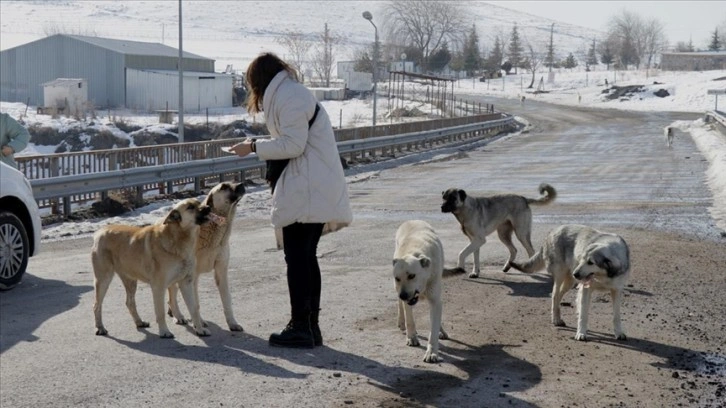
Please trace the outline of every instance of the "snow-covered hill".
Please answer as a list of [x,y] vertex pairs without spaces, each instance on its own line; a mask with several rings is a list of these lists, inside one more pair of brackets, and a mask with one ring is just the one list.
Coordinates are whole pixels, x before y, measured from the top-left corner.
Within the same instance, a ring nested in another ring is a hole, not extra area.
[[[243,69],[261,51],[272,51],[284,54],[285,50],[274,40],[287,31],[299,31],[311,37],[321,33],[326,22],[332,32],[342,38],[339,60],[351,59],[355,50],[373,41],[373,27],[361,16],[365,10],[372,13],[382,35],[384,29],[382,16],[388,2],[380,1],[183,1],[182,5],[183,27],[183,49],[216,60],[216,71],[223,71],[229,63],[236,69]],[[0,6],[2,17],[0,24],[0,49],[4,50],[45,37],[50,33],[60,32],[161,43],[178,48],[178,1],[126,1],[44,0],[40,1],[2,1]],[[481,2],[465,1],[460,3],[471,24],[476,24],[482,48],[489,51],[495,35],[504,35],[507,39],[516,21],[522,39],[541,46],[549,41],[551,26],[554,22],[554,44],[559,57],[587,49],[593,38],[602,34],[595,30],[558,22]]]

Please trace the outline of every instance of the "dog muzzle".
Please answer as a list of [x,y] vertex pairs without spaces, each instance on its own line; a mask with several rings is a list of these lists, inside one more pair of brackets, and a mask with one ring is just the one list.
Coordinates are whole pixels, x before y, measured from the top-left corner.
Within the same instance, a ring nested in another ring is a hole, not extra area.
[[413,295],[409,298],[407,293],[403,292],[399,294],[399,298],[403,301],[405,301],[408,305],[413,306],[418,302],[419,298],[419,291],[415,291]]

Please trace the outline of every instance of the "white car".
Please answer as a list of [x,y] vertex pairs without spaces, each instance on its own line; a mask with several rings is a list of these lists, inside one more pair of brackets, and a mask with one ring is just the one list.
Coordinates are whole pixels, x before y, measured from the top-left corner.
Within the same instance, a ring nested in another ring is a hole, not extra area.
[[37,254],[40,248],[41,230],[41,220],[38,206],[34,198],[31,185],[22,173],[7,164],[0,162],[0,290],[7,290],[12,288],[20,282],[27,267],[29,258]]

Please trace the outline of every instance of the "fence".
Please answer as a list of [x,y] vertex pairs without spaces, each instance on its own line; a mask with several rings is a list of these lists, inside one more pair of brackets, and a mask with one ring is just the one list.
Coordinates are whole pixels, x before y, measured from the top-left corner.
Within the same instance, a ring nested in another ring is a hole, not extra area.
[[[72,153],[56,154],[45,156],[28,156],[18,158],[19,167],[31,181],[40,208],[50,208],[56,214],[62,204],[64,214],[70,214],[71,204],[93,200],[111,190],[133,188],[139,196],[156,189],[161,194],[172,192],[175,186],[192,184],[197,192],[210,181],[215,182],[231,178],[240,181],[262,176],[264,163],[255,158],[238,158],[222,152],[221,148],[242,140],[241,138],[189,143]],[[498,113],[492,114],[372,127],[338,130],[336,134],[340,154],[352,161],[367,156],[374,156],[404,149],[417,149],[436,144],[487,136],[512,126],[514,122],[512,117]]]

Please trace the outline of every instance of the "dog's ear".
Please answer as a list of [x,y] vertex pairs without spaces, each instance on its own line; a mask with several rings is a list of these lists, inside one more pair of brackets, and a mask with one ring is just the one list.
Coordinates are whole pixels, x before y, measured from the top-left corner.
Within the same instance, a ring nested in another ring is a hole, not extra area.
[[613,278],[621,273],[621,268],[618,262],[613,260],[602,254],[598,252],[594,252],[592,257],[597,266],[606,271],[609,278]]
[[392,264],[394,266],[395,268],[395,266],[399,260],[400,259],[393,259]]
[[164,221],[163,224],[168,224],[173,222],[177,222],[177,223],[181,221],[181,215],[179,211],[175,209],[168,214],[168,215]]
[[423,255],[422,254],[419,258],[419,261],[421,265],[423,268],[427,268],[430,266],[431,262],[431,260],[427,257]]
[[466,197],[467,196],[465,191],[463,190],[458,190],[459,196],[459,198],[461,202],[465,201]]

